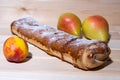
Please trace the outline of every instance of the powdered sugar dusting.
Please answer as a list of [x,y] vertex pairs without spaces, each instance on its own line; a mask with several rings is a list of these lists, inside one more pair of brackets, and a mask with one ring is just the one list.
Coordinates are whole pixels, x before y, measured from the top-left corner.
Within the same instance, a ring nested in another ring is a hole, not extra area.
[[15,21],[15,26],[18,27],[23,27],[25,29],[31,30],[33,32],[40,30],[45,30],[52,31],[56,30],[54,29],[53,28],[48,26],[44,24],[40,24],[35,20],[29,17],[25,18],[24,18],[17,20],[19,21]]
[[47,32],[45,31],[44,33],[44,31],[39,35],[41,38],[46,36],[53,35],[53,32]]
[[88,45],[99,41],[95,40],[92,40],[80,39],[79,38],[77,39],[76,40],[71,42],[70,44],[73,45],[77,46],[82,45]]
[[92,40],[80,39],[78,37],[70,35],[67,33],[56,29],[46,25],[42,24],[40,24],[35,20],[31,18],[22,18],[24,19],[19,19],[19,20],[15,22],[15,24],[17,27],[21,27],[27,30],[31,30],[31,33],[35,34],[34,33],[34,32],[39,31],[43,30],[42,31],[40,34],[37,34],[42,38],[47,36],[51,36],[52,37],[48,40],[52,42],[58,39],[64,39],[68,41],[69,41],[74,38],[78,38],[78,39],[75,40],[70,43],[72,45],[78,46],[83,44],[88,45],[92,43],[97,42],[97,40]]
[[[39,23],[33,19],[29,17],[25,18],[24,18],[17,20],[19,21],[15,21],[16,28],[17,27],[18,27],[24,24],[28,24],[31,25],[29,24],[34,25],[38,25]],[[32,22],[32,23],[31,24],[31,22]]]

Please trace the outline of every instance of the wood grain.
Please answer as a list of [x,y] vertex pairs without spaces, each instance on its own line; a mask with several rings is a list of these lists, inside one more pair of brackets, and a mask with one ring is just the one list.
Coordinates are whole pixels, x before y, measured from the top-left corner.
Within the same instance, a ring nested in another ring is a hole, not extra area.
[[[27,80],[25,79],[34,80],[56,80],[60,79],[61,80],[67,80],[65,79],[74,80],[72,79],[79,80],[88,80],[86,79],[93,80],[111,80],[115,79],[116,80],[120,80],[120,0],[68,0],[18,0],[0,0],[0,80],[14,80],[18,79],[19,80]],[[5,58],[2,50],[4,41],[10,36],[12,35],[10,30],[10,26],[11,22],[17,19],[25,17],[32,17],[44,24],[45,24],[56,27],[58,18],[60,14],[64,13],[65,12],[70,12],[74,13],[83,21],[87,16],[91,15],[95,15],[95,14],[104,16],[108,21],[109,22],[110,32],[111,38],[109,43],[108,43],[111,49],[111,53],[110,57],[112,61],[110,64],[99,70],[91,71],[85,71],[75,68],[69,64],[58,59],[54,57],[51,57],[41,50],[29,44],[29,50],[31,57],[26,62],[18,64],[8,62]]]

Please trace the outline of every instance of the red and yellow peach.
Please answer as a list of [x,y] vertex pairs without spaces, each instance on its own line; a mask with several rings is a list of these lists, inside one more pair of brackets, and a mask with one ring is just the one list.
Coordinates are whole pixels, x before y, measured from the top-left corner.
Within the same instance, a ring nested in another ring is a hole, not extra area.
[[23,62],[26,58],[28,54],[28,47],[27,42],[20,38],[16,36],[11,36],[13,37],[10,37],[4,42],[3,47],[3,52],[6,59],[11,62]]

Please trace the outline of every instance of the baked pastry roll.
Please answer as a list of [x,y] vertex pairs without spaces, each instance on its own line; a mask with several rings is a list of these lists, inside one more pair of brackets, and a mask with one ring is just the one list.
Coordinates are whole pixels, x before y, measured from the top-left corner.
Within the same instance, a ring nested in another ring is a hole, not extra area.
[[110,52],[110,48],[108,47],[107,43],[101,42],[103,41],[93,40],[89,40],[78,38],[80,37],[73,36],[65,32],[61,31],[49,26],[42,24],[40,24],[35,20],[31,18],[21,18],[23,19],[15,20],[11,25],[11,32],[16,35],[20,37],[37,47],[43,50],[49,54],[50,55],[57,57],[62,60],[72,64],[73,66],[86,70],[94,69],[95,68],[103,65],[109,57]]

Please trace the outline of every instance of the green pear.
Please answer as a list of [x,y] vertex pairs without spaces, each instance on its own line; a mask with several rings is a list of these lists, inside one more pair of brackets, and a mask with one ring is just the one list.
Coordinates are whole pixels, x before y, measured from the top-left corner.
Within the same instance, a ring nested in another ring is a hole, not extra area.
[[81,21],[75,14],[71,13],[65,13],[63,14],[59,17],[57,27],[58,29],[66,32],[72,35],[78,36],[81,37]]
[[84,34],[85,37],[89,39],[93,39],[100,40],[106,42],[108,41],[109,37],[109,26],[107,21],[104,17],[97,15],[93,15],[95,16],[90,16],[85,19],[82,24],[82,30]]

